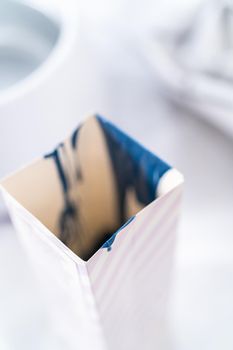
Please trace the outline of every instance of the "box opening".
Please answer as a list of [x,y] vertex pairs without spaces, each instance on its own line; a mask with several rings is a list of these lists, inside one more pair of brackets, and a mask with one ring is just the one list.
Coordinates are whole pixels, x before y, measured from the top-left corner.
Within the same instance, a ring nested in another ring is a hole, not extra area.
[[168,180],[168,174],[171,174],[171,167],[159,158],[144,148],[109,122],[98,116],[92,116],[75,130],[73,134],[52,151],[39,160],[3,181],[3,186],[11,195],[37,218],[66,245],[82,259],[87,260],[114,235],[121,226],[128,222],[143,208],[165,192],[169,190],[177,184],[176,176],[172,175],[173,181]]

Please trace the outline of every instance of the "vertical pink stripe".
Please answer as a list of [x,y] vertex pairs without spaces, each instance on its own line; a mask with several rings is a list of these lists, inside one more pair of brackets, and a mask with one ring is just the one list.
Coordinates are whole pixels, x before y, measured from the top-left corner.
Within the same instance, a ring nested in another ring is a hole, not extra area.
[[[123,261],[116,264],[114,269],[112,269],[110,264],[108,269],[110,273],[108,275],[104,274],[98,281],[98,284],[94,284],[93,289],[97,288],[102,283],[104,279],[109,278],[109,283],[105,282],[108,286],[111,281],[111,292],[114,284],[114,288],[118,280],[117,271],[118,275],[124,273],[121,271],[127,269],[127,262],[132,263],[131,269],[133,269],[133,266],[138,259],[138,257],[144,257],[148,258],[148,255],[144,247],[148,247],[148,242],[150,243],[154,240],[149,236],[156,231],[161,232],[165,221],[168,216],[169,219],[171,213],[177,205],[178,201],[179,201],[179,197],[172,203],[171,207],[166,210],[163,215],[160,219],[156,224],[156,226],[151,228],[150,232],[146,232],[147,234],[147,239],[144,243],[144,246],[140,246],[140,238],[141,236],[137,229],[137,234],[139,233],[138,239],[137,249],[135,249],[135,245],[132,243],[130,248],[128,250],[127,255]],[[103,290],[101,294],[101,298],[104,298],[104,294],[106,294],[106,290]],[[150,212],[150,216],[154,216],[154,212]],[[99,297],[98,291],[95,295]],[[152,235],[156,238],[158,236]],[[119,242],[123,244],[125,242]],[[116,255],[118,253],[116,250]],[[119,263],[121,265],[119,268]],[[145,222],[147,221],[143,221],[143,223]],[[108,293],[109,295],[109,290]]]
[[[161,270],[161,265],[162,259],[161,254],[164,250],[174,242],[174,237],[172,234],[170,240],[161,240],[165,244],[160,245],[160,249],[156,253],[153,259],[147,259],[146,264],[141,266],[140,270],[136,267],[131,265],[131,273],[126,271],[122,274],[121,279],[127,278],[131,278],[133,286],[137,282],[141,281],[140,276],[145,279],[145,282],[152,278],[153,274],[151,273]],[[108,308],[110,304],[115,304],[118,298],[118,294],[116,286],[116,282],[113,286],[111,283],[110,291],[105,295],[104,299],[100,298],[101,304],[101,311],[104,313],[109,312]],[[176,219],[174,219],[164,233],[166,236],[173,232],[172,228],[174,224]],[[153,269],[152,264],[156,268],[152,271],[151,270]],[[160,261],[160,265],[155,264]],[[168,257],[164,256],[166,258]]]

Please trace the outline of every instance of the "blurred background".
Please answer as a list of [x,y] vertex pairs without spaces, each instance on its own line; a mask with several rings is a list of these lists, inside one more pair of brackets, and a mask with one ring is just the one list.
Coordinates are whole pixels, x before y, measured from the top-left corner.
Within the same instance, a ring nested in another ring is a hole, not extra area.
[[[185,189],[182,218],[178,235],[174,274],[169,307],[169,322],[164,349],[184,350],[191,349],[216,349],[233,350],[233,215],[233,51],[233,3],[229,0],[189,0],[133,0],[30,0],[20,1],[0,0],[0,177],[4,176],[52,148],[89,113],[97,112],[111,120],[181,171],[185,177]],[[66,333],[62,333],[62,339],[58,339],[59,330],[50,325],[50,310],[45,307],[32,270],[14,231],[1,200],[0,207],[0,349],[68,349],[67,345],[59,347],[54,338],[66,344]]]

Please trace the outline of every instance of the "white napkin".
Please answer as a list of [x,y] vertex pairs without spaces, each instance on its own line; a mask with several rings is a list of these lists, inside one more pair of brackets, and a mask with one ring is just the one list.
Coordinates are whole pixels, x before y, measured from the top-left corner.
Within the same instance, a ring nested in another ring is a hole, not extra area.
[[191,19],[178,23],[174,28],[164,29],[157,29],[155,36],[148,41],[149,46],[148,55],[155,69],[161,87],[172,100],[177,102],[182,105],[188,107],[233,136],[233,27],[233,2],[225,0],[211,0],[201,4],[193,15]]

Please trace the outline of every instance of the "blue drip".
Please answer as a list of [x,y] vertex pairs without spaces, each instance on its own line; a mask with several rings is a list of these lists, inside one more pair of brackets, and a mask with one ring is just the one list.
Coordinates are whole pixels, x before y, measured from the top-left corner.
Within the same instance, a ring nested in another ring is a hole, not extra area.
[[77,127],[73,133],[72,132],[71,139],[71,144],[73,149],[75,149],[77,144],[78,136],[80,130],[82,125],[81,124],[78,128]]
[[54,151],[49,154],[45,155],[44,158],[51,158],[54,160],[57,171],[60,181],[61,186],[63,190],[64,206],[59,218],[60,236],[61,241],[67,245],[72,238],[73,232],[72,223],[76,223],[75,222],[78,215],[78,209],[73,202],[69,199],[69,185],[68,180],[65,174],[59,155],[59,147],[63,147],[65,144],[60,144]]
[[55,163],[62,186],[64,193],[67,193],[68,189],[68,181],[65,174],[64,170],[62,166],[58,151],[59,146],[60,147],[63,147],[63,144],[60,144],[54,151],[44,156],[45,160],[47,158],[53,158],[53,159]]
[[136,216],[132,216],[129,220],[114,233],[101,247],[102,248],[107,248],[107,251],[111,251],[112,247],[112,245],[116,237],[120,231],[121,231],[127,226],[134,220]]

